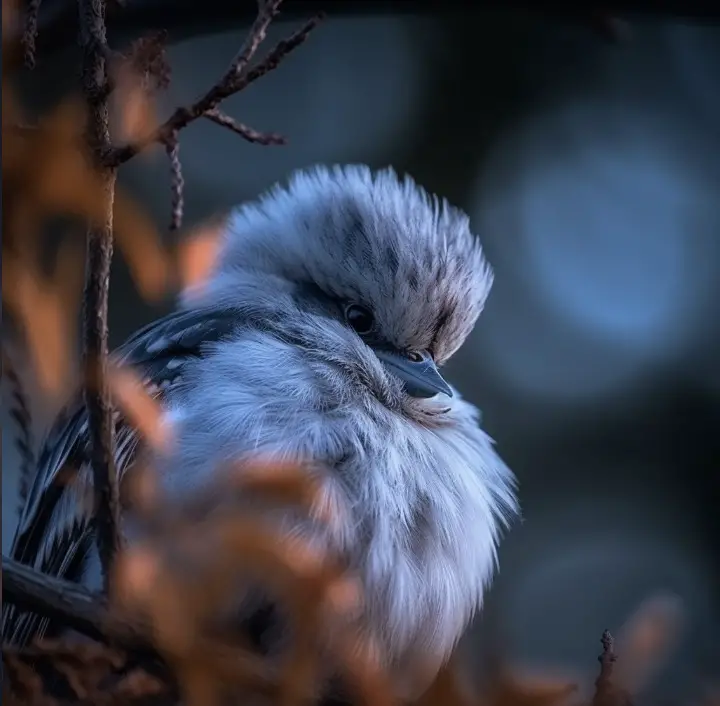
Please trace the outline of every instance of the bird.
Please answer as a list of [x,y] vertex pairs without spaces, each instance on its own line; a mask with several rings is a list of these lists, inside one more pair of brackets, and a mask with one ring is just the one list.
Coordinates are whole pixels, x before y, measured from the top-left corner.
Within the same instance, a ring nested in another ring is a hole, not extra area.
[[[347,509],[343,521],[324,527],[318,541],[349,556],[363,586],[366,628],[390,665],[405,666],[422,655],[431,677],[448,658],[479,608],[497,567],[497,547],[504,532],[520,514],[516,479],[480,424],[480,411],[443,378],[442,367],[466,340],[484,308],[495,277],[466,213],[392,169],[352,164],[303,168],[229,214],[221,231],[218,256],[206,280],[181,292],[175,311],[135,333],[113,355],[134,369],[162,400],[174,430],[173,458],[157,472],[170,496],[191,494],[211,480],[222,462],[248,454],[267,453],[283,459],[304,457],[324,467],[324,491]],[[99,564],[87,508],[55,479],[65,466],[89,468],[88,412],[79,398],[62,413],[43,442],[33,483],[14,537],[11,556],[46,573],[97,588]],[[50,620],[6,609],[3,622],[4,639],[19,645],[54,630]],[[116,414],[116,465],[120,476],[132,467],[144,444],[129,423]]]

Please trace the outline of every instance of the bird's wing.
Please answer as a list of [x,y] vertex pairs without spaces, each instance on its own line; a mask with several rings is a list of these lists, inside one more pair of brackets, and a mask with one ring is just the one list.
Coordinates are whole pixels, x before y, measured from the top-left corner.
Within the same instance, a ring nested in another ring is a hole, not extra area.
[[[87,411],[80,396],[60,416],[43,442],[32,486],[20,517],[11,548],[11,557],[47,574],[73,581],[81,580],[93,545],[93,534],[91,524],[91,509],[86,490],[66,482],[69,472],[87,470],[89,455]],[[184,362],[191,358],[201,356],[205,345],[221,339],[243,325],[242,315],[234,311],[198,310],[175,312],[143,328],[125,342],[115,355],[118,360],[135,368],[139,375],[161,392],[181,376]],[[31,614],[21,614],[10,605],[3,604],[3,639],[16,644],[23,644],[50,631],[48,621]],[[116,468],[119,476],[132,464],[138,440],[134,430],[116,415]]]

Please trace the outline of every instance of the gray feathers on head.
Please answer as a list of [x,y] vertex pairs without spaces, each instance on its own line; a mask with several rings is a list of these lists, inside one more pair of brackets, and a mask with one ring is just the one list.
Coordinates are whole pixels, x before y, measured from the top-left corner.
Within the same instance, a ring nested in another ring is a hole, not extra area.
[[438,365],[444,363],[467,337],[481,312],[492,284],[492,274],[476,237],[470,232],[468,215],[424,191],[408,177],[401,181],[391,168],[375,173],[363,165],[328,168],[318,167],[293,174],[287,187],[275,186],[258,201],[237,208],[228,222],[224,247],[214,279],[211,298],[237,303],[237,292],[232,288],[235,274],[246,278],[251,273],[278,278],[267,287],[302,296],[302,287],[315,288],[329,299],[362,304],[373,310],[378,328],[387,341],[400,349],[431,350]]
[[[256,202],[241,206],[229,217],[216,270],[205,288],[187,299],[185,305],[234,308],[258,323],[211,347],[203,358],[187,366],[180,392],[171,400],[178,425],[180,468],[175,464],[167,486],[184,492],[220,461],[246,453],[267,452],[284,457],[307,457],[327,465],[327,499],[346,507],[349,519],[317,539],[349,554],[366,585],[369,633],[391,661],[404,666],[420,656],[437,665],[448,655],[479,605],[495,564],[498,529],[517,513],[513,477],[478,424],[478,410],[456,394],[413,394],[409,379],[388,363],[388,356],[443,364],[467,338],[483,308],[493,276],[465,213],[430,195],[408,178],[401,180],[391,168],[375,173],[365,166],[316,167],[293,175],[287,187],[276,186]],[[350,317],[361,306],[360,326]]]

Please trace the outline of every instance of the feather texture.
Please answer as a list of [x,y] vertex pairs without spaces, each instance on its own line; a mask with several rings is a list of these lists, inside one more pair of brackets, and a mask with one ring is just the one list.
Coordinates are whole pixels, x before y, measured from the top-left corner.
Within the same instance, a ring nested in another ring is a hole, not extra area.
[[[123,346],[117,357],[138,369],[163,396],[175,427],[174,452],[157,463],[164,489],[173,497],[194,492],[227,462],[260,453],[285,460],[309,460],[325,469],[323,481],[326,500],[346,508],[341,520],[321,528],[309,523],[285,527],[348,556],[365,587],[367,609],[364,630],[382,648],[386,662],[401,672],[421,655],[438,666],[449,654],[479,606],[496,565],[496,548],[501,530],[518,514],[514,478],[480,427],[478,410],[459,396],[412,397],[402,381],[374,353],[382,347],[404,355],[421,350],[439,365],[447,361],[469,334],[483,308],[492,283],[492,274],[466,215],[388,169],[375,174],[363,166],[313,168],[294,175],[286,186],[276,186],[254,203],[240,206],[228,220],[216,267],[203,287],[187,293],[176,313],[145,328]],[[84,550],[88,527],[69,495],[53,483],[61,468],[75,459],[87,465],[86,412],[78,407],[46,441],[31,494],[14,542],[13,555],[43,569],[91,582],[91,549]],[[131,431],[119,420],[118,468],[121,473],[131,465],[136,443]],[[360,336],[344,317],[349,304],[362,305],[373,317],[372,332]],[[14,620],[4,620],[4,635],[27,639],[29,631]],[[55,553],[66,553],[71,559],[58,563]]]
[[16,369],[12,359],[8,352],[3,350],[2,356],[3,364],[3,376],[7,379],[11,389],[10,415],[17,426],[16,446],[20,459],[18,491],[19,508],[21,512],[27,498],[28,490],[35,464],[35,460],[30,405],[21,376]]

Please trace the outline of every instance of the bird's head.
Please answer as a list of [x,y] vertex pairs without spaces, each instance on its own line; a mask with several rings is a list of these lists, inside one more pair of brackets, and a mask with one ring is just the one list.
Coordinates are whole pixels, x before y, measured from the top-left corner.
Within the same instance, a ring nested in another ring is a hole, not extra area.
[[408,177],[401,179],[391,168],[374,173],[366,166],[317,167],[295,173],[286,186],[275,186],[257,201],[236,208],[227,223],[217,265],[203,296],[211,305],[250,307],[299,345],[343,363],[349,371],[354,362],[364,370],[358,378],[384,394],[414,400],[453,393],[438,370],[466,339],[482,309],[492,284],[492,274],[477,239],[470,230],[467,214],[428,193]]

